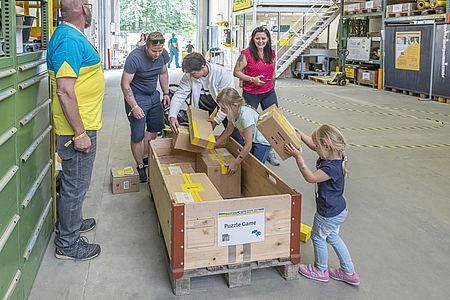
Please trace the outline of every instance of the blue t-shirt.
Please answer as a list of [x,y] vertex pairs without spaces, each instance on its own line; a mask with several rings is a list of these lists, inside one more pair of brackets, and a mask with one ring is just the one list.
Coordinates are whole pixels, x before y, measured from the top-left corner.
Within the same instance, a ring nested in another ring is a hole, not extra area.
[[163,68],[168,62],[169,56],[165,48],[161,54],[155,61],[146,55],[145,46],[141,46],[132,51],[127,58],[124,67],[125,71],[130,74],[135,74],[130,85],[134,94],[141,95],[152,95],[156,90],[159,77]]
[[345,182],[342,165],[343,160],[324,160],[319,158],[316,164],[316,168],[321,170],[328,175],[331,179],[317,184],[318,188],[317,187],[316,198],[317,212],[324,217],[333,217],[339,215],[346,207],[345,199],[343,195]]
[[176,37],[174,37],[170,39],[168,43],[169,47],[170,50],[173,51],[178,51],[178,41]]

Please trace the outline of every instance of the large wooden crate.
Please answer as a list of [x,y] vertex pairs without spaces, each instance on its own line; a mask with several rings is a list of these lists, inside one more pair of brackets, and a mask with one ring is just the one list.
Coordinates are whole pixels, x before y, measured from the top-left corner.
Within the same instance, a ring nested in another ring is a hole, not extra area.
[[[175,295],[190,293],[190,278],[211,274],[226,273],[230,287],[249,284],[251,269],[264,267],[277,266],[286,279],[296,278],[298,266],[300,259],[301,194],[292,189],[280,178],[251,155],[247,156],[242,163],[242,198],[190,203],[177,203],[171,199],[167,190],[165,178],[160,170],[161,163],[178,160],[194,164],[195,154],[171,148],[172,139],[158,139],[150,142],[150,164],[149,168],[150,186],[170,264],[170,276]],[[219,247],[217,235],[218,213],[259,208],[265,208],[265,241],[232,246]],[[231,139],[226,148],[236,157],[241,147]]]

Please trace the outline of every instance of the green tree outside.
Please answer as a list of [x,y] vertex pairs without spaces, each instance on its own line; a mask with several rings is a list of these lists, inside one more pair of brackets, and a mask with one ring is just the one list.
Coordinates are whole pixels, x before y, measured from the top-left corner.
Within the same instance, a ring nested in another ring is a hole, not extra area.
[[164,33],[173,32],[183,35],[187,39],[193,40],[194,38],[197,21],[197,0],[120,0],[121,18],[121,31],[126,33],[129,32],[146,32],[159,31]]

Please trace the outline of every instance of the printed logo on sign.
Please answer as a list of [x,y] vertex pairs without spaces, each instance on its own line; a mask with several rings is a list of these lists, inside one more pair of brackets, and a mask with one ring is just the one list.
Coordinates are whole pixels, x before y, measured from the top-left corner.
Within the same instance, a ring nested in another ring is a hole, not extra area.
[[229,212],[218,212],[218,236],[221,237],[218,241],[218,246],[230,246],[264,241],[265,237],[265,208],[259,208],[255,209],[251,209]]
[[231,237],[227,234],[223,234],[222,237],[222,242],[229,242],[230,238]]

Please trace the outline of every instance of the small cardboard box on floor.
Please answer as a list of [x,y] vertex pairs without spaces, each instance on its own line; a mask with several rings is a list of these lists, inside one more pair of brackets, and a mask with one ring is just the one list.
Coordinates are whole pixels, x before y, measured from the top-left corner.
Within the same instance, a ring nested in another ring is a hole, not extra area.
[[189,128],[183,127],[178,127],[179,133],[173,135],[173,148],[176,149],[187,151],[191,152],[198,153],[205,151],[205,148],[200,147],[192,144],[191,143]]
[[192,166],[191,163],[173,163],[171,164],[161,164],[161,172],[165,175],[177,175],[195,173],[195,171]]
[[210,149],[214,149],[215,142],[215,138],[213,132],[211,124],[209,121],[209,115],[207,111],[191,106],[188,109],[189,126],[190,138],[191,144],[204,148]]
[[239,165],[237,172],[232,175],[227,175],[228,169],[227,165],[234,161],[235,157],[225,148],[218,148],[220,149],[211,150],[198,154],[197,159],[197,172],[206,174],[224,199],[241,197],[241,165]]
[[132,167],[121,168],[111,168],[111,175],[110,179],[111,183],[112,191],[113,194],[119,194],[133,192],[139,192],[139,176]]
[[301,141],[297,134],[296,135],[295,129],[284,116],[275,105],[273,105],[262,112],[257,123],[257,127],[280,157],[284,160],[291,156],[284,151],[284,145],[288,143],[292,143],[295,147],[299,148],[301,144]]

